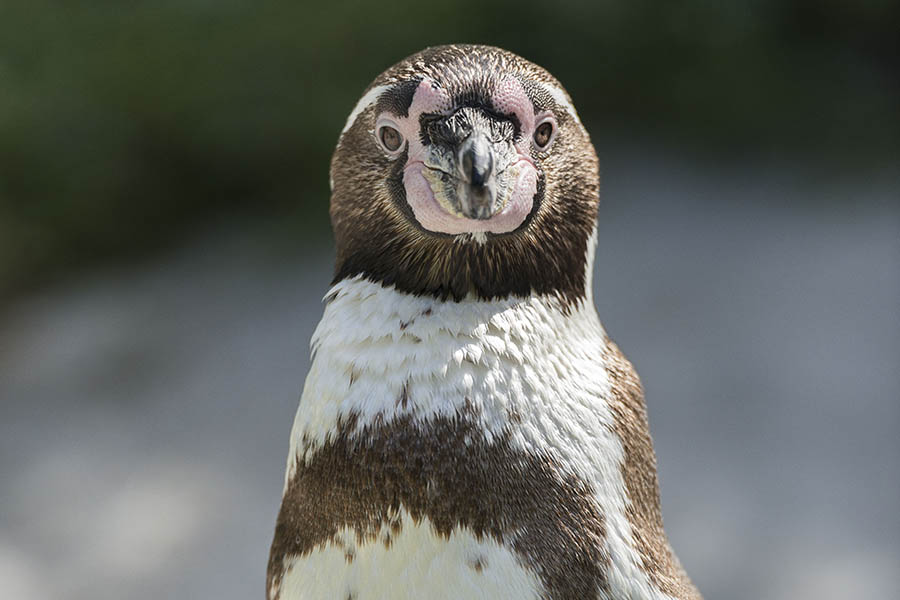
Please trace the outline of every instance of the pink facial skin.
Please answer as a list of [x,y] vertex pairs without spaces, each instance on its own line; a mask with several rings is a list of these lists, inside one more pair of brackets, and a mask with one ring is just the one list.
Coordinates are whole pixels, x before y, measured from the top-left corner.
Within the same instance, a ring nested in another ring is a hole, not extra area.
[[[442,113],[451,109],[451,100],[445,91],[426,79],[421,82],[416,90],[406,118],[400,118],[390,114],[382,114],[376,121],[376,134],[381,124],[387,124],[397,129],[404,137],[408,146],[408,157],[403,176],[407,202],[410,206],[417,222],[426,230],[448,234],[458,234],[488,232],[497,234],[513,231],[523,223],[533,209],[533,200],[536,193],[538,174],[530,155],[530,145],[536,122],[532,105],[519,81],[514,78],[507,78],[498,88],[491,99],[495,107],[500,113],[515,114],[522,127],[522,138],[515,146],[519,159],[515,164],[509,167],[518,171],[513,191],[506,205],[500,212],[484,220],[470,219],[449,213],[438,203],[430,186],[423,173],[427,149],[421,142],[419,134],[419,117],[424,113]],[[396,154],[402,153],[402,147]]]

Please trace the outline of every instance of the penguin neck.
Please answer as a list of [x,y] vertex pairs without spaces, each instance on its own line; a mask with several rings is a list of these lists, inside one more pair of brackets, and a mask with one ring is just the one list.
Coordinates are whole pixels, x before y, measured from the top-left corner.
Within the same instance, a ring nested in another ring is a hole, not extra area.
[[551,362],[559,373],[571,371],[567,381],[584,375],[586,360],[593,359],[606,338],[588,294],[573,307],[553,296],[512,297],[491,302],[471,297],[458,301],[409,294],[356,276],[335,284],[327,295],[324,315],[311,342],[313,360],[300,405],[315,403],[320,414],[299,410],[298,419],[321,418],[326,422],[305,424],[294,433],[318,446],[341,420],[357,416],[360,424],[410,415],[420,419],[458,414],[462,409],[476,413],[486,428],[500,430],[510,424],[510,414],[527,410],[533,399],[552,394],[545,389],[555,384],[541,378]]
[[368,228],[354,220],[352,228],[332,214],[337,252],[333,285],[359,277],[411,295],[460,302],[474,297],[490,302],[516,297],[525,299],[534,296],[558,297],[569,308],[573,308],[586,298],[590,301],[591,269],[596,238],[596,226],[589,223],[570,223],[568,227],[533,228],[502,235],[469,232],[451,236],[431,235],[405,222],[403,226],[373,224]]
[[[554,381],[540,380],[548,368],[567,375],[558,382],[595,377],[597,352],[608,344],[592,301],[591,284],[596,228],[589,239],[585,253],[583,295],[575,302],[553,294],[485,300],[472,295],[459,301],[409,293],[359,275],[335,283],[325,297],[325,311],[311,341],[312,361],[301,404],[321,406],[321,413],[299,410],[294,439],[305,436],[313,447],[326,439],[342,419],[356,418],[360,425],[378,419],[386,421],[413,412],[418,419],[458,414],[463,409],[476,412],[486,428],[499,430],[509,425],[512,412],[529,410],[528,404],[545,395],[553,396]],[[313,418],[325,421],[299,423]],[[308,449],[298,446],[301,455]]]

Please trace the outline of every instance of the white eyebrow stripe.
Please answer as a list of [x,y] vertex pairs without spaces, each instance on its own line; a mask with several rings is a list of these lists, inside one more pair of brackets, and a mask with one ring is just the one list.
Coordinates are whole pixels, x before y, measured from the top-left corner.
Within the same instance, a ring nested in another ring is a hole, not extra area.
[[560,88],[556,86],[547,84],[539,84],[560,106],[564,107],[567,112],[581,125],[581,122],[576,110],[564,91]]
[[357,118],[368,106],[377,101],[381,94],[391,87],[387,85],[380,85],[372,88],[360,98],[356,105],[348,117],[345,125],[342,130],[341,135],[351,128]]

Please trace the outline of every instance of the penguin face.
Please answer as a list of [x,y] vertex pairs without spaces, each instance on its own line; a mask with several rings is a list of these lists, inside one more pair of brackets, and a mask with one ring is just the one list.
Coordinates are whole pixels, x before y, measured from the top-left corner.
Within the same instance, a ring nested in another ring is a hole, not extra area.
[[563,88],[545,70],[511,53],[488,46],[451,45],[427,49],[398,63],[376,78],[349,117],[332,160],[332,218],[338,249],[337,280],[359,274],[413,293],[460,299],[470,294],[485,298],[555,292],[562,296],[583,297],[586,248],[596,217],[599,181],[596,154]]
[[403,199],[412,211],[416,224],[426,231],[455,235],[469,233],[508,233],[521,226],[533,210],[539,176],[537,164],[543,154],[549,152],[558,127],[552,111],[544,110],[537,114],[520,81],[510,76],[493,83],[483,96],[476,94],[453,98],[444,87],[427,77],[418,82],[409,105],[401,112],[396,107],[401,105],[401,101],[392,102],[376,117],[373,132],[376,143],[389,160],[402,160]]

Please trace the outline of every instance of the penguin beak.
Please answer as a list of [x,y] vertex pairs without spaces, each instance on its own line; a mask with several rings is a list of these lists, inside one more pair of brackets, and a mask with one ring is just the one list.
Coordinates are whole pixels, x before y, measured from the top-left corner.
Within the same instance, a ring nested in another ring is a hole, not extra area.
[[517,176],[515,165],[517,154],[513,144],[514,126],[511,121],[498,118],[476,107],[462,107],[449,116],[431,121],[426,132],[430,142],[424,161],[424,175],[441,207],[451,215],[474,220],[486,220],[501,212],[505,207],[513,190]]
[[457,159],[459,170],[459,183],[457,191],[460,212],[468,218],[481,220],[488,219],[503,207],[496,202],[497,194],[497,184],[494,176],[495,156],[487,135],[477,129],[460,144]]

